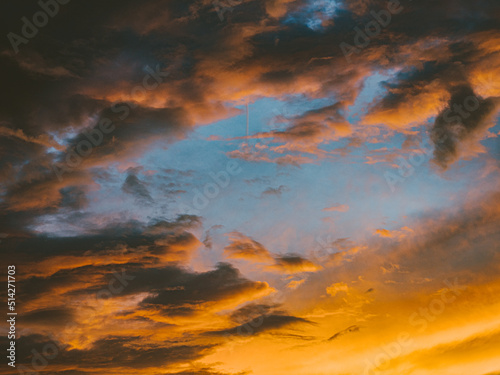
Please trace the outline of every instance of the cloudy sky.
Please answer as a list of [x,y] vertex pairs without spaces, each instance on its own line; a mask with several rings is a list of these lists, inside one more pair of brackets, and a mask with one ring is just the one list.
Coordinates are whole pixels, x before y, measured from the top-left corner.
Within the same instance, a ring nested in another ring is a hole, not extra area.
[[[2,1],[0,133],[0,244],[3,281],[11,264],[16,267],[16,368],[9,367],[4,354],[0,374],[93,375],[360,375],[500,375],[500,3],[496,0],[108,0]],[[10,345],[5,322],[1,327],[2,350]],[[2,287],[2,302],[6,312],[7,288]]]

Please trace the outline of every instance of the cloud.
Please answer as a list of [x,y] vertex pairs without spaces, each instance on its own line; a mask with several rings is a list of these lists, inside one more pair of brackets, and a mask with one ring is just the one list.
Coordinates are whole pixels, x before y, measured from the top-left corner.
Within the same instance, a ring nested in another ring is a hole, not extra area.
[[328,207],[323,209],[322,211],[331,212],[345,212],[349,211],[349,206],[345,204],[335,204],[334,206]]
[[300,279],[302,280],[293,280],[288,283],[287,288],[292,289],[298,288],[299,286],[305,282],[305,279]]
[[[227,155],[247,160],[273,162],[278,164],[299,166],[303,164],[311,163],[320,158],[332,157],[334,153],[327,152],[320,146],[351,136],[353,131],[350,125],[341,113],[346,108],[346,103],[340,102],[317,109],[310,110],[290,118],[288,126],[283,130],[275,130],[268,132],[261,132],[249,137],[257,139],[265,144],[259,144],[254,151],[248,146],[232,151]],[[277,116],[278,122],[282,122],[282,116]]]
[[282,313],[277,309],[279,305],[273,305],[258,303],[249,303],[244,306],[239,308],[231,313],[230,316],[231,321],[238,323],[241,323],[258,318],[259,316],[272,314],[272,312],[277,314]]
[[[238,232],[231,232],[230,237],[231,243],[225,247],[224,251],[227,257],[235,259],[243,259],[254,262],[263,263],[269,263],[263,269],[277,272],[285,274],[290,274],[306,272],[316,272],[322,268],[313,262],[298,255],[291,254],[281,255],[273,254],[260,243]],[[297,282],[289,284],[296,286],[301,284]]]
[[337,339],[340,337],[349,333],[355,332],[359,332],[360,328],[360,327],[356,325],[353,325],[349,327],[336,333],[329,338],[328,341],[332,341]]
[[196,250],[200,243],[189,231],[195,229],[199,224],[199,218],[191,215],[181,215],[172,221],[162,220],[154,221],[147,225],[136,222],[115,223],[98,229],[88,228],[88,233],[75,236],[55,237],[35,236],[32,232],[29,237],[21,237],[12,236],[6,239],[3,245],[9,254],[9,258],[14,262],[23,262],[25,271],[33,273],[38,276],[46,276],[55,274],[59,271],[86,266],[95,265],[123,264],[127,262],[138,262],[142,260],[147,264],[161,263],[179,260]]
[[272,261],[272,256],[268,250],[260,243],[256,241],[251,238],[246,236],[239,232],[231,232],[229,236],[231,243],[223,249],[225,253],[229,258],[238,259],[243,259],[251,261],[264,262]]
[[23,321],[30,325],[40,325],[57,326],[61,326],[70,322],[74,320],[75,314],[73,310],[65,307],[55,308],[42,309],[28,312],[23,314]]
[[60,145],[47,135],[43,134],[37,137],[30,137],[25,135],[21,129],[16,130],[5,127],[0,127],[0,137],[8,137],[17,138],[23,141],[30,143],[38,144],[47,148],[53,148],[61,150],[62,148]]
[[402,230],[395,230],[379,229],[375,230],[375,234],[383,238],[393,238],[400,239],[404,238],[410,234],[414,232],[411,228],[405,226],[400,229]]
[[285,274],[289,274],[307,272],[315,272],[321,269],[321,266],[317,265],[314,263],[298,255],[289,254],[291,255],[276,256],[274,265],[269,266],[269,269],[275,270]]
[[466,85],[453,88],[452,94],[447,106],[437,117],[431,131],[431,138],[435,146],[433,161],[442,168],[446,169],[461,157],[474,155],[477,153],[484,152],[484,148],[478,143],[486,136],[487,129],[495,125],[495,117],[500,109],[500,98],[484,98],[477,97],[471,87]]
[[500,342],[500,332],[497,330],[479,331],[467,336],[463,339],[453,340],[445,340],[430,347],[415,349],[400,357],[392,359],[385,366],[392,368],[396,367],[402,363],[411,363],[416,364],[423,369],[441,369],[446,368],[451,365],[460,365],[463,367],[471,366],[471,364],[487,361],[494,352],[495,348]]
[[289,191],[289,188],[283,185],[281,185],[277,188],[268,187],[266,190],[263,191],[261,195],[262,197],[267,196],[281,196],[284,192]]
[[339,292],[343,292],[347,293],[349,292],[349,288],[347,284],[343,282],[339,282],[341,283],[336,283],[326,288],[326,292],[333,297],[335,297]]
[[133,369],[137,369],[161,367],[198,359],[207,354],[212,347],[208,346],[168,345],[145,347],[138,341],[138,337],[125,337],[111,336],[95,341],[89,349],[72,349],[41,335],[29,335],[18,338],[16,347],[19,354],[16,363],[31,366],[32,350],[36,350],[40,353],[43,353],[42,347],[56,347],[57,355],[49,361],[52,368],[59,368],[68,365],[72,365],[83,370],[102,369],[107,368],[111,360],[119,360],[122,366]]
[[[253,282],[242,277],[232,265],[220,263],[215,270],[198,274],[170,275],[169,269],[147,271],[143,274],[137,274],[138,286],[142,283],[151,291],[151,280],[161,276],[161,284],[154,288],[154,294],[144,299],[142,303],[145,307],[159,307],[164,314],[172,315],[193,313],[207,303],[211,303],[212,307],[217,306],[212,303],[217,301],[221,307],[235,305],[244,301],[269,294],[272,290],[266,282]],[[182,287],[173,290],[168,287]],[[156,272],[158,276],[154,277],[152,271]],[[137,291],[137,286],[133,290]]]
[[[12,185],[7,190],[3,205],[9,211],[17,212],[24,211],[56,210],[64,199],[62,191],[67,188],[76,186],[81,190],[86,192],[96,185],[90,175],[86,172],[75,172],[67,174],[64,181],[59,181],[54,174],[47,174],[43,177],[35,178]],[[31,192],[37,191],[36,196]]]
[[143,182],[139,180],[137,176],[133,174],[129,174],[124,182],[122,186],[122,190],[127,193],[133,195],[136,199],[138,203],[149,204],[153,203],[153,199],[151,196],[146,186]]
[[311,324],[313,323],[305,319],[286,315],[265,315],[259,316],[252,320],[238,326],[223,330],[210,332],[207,334],[220,336],[235,335],[242,336],[257,335],[262,333],[285,328],[298,324],[302,324],[304,323]]

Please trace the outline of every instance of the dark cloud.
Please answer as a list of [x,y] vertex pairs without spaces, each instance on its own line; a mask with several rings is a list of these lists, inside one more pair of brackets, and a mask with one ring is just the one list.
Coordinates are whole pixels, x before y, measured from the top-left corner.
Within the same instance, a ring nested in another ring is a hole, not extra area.
[[74,310],[67,308],[63,307],[61,308],[56,308],[42,309],[28,312],[23,314],[22,322],[32,325],[45,325],[54,326],[63,325],[68,323],[73,320],[74,316]]
[[139,337],[119,337],[111,336],[95,341],[89,349],[72,349],[42,335],[20,336],[16,345],[18,355],[17,364],[31,366],[34,350],[42,354],[45,348],[56,348],[49,354],[58,353],[50,361],[50,368],[56,368],[63,365],[73,365],[83,369],[107,368],[110,363],[118,363],[122,366],[129,368],[141,369],[150,367],[167,366],[179,363],[192,361],[198,359],[207,354],[214,346],[163,345],[145,346],[139,341]]
[[230,318],[235,322],[240,323],[255,319],[263,315],[269,315],[271,311],[275,311],[277,305],[256,304],[252,303],[242,307],[235,311],[230,314]]
[[143,287],[150,291],[153,289],[154,295],[146,298],[142,303],[146,306],[155,307],[160,307],[164,313],[173,315],[180,314],[193,313],[204,303],[241,297],[254,295],[265,291],[268,287],[266,283],[258,282],[254,282],[242,277],[238,270],[229,264],[219,263],[215,270],[197,274],[183,273],[168,276],[163,274],[164,270],[154,270],[158,275],[161,282],[161,288],[154,288],[154,280],[156,280],[151,270],[144,271],[144,279],[141,278],[141,274],[137,275],[137,279],[133,285],[140,285],[142,279],[144,283]]
[[[101,229],[96,233],[71,237],[27,236],[8,236],[2,240],[2,251],[5,251],[6,259],[10,264],[23,265],[18,272],[24,275],[19,282],[18,297],[25,301],[35,299],[44,294],[53,294],[59,285],[78,285],[79,280],[94,280],[96,286],[80,293],[94,293],[106,287],[115,272],[125,268],[139,273],[140,266],[137,262],[150,266],[160,263],[162,260],[175,263],[183,260],[197,245],[198,241],[195,236],[187,231],[199,224],[199,217],[188,215],[181,215],[174,221],[161,220],[153,222],[149,226],[134,222],[111,225]],[[45,267],[37,270],[36,275],[31,274],[40,262],[45,262]],[[93,265],[96,258],[105,260],[99,265]],[[153,270],[149,277],[155,276]],[[96,280],[102,280],[102,285]],[[144,282],[148,276],[144,275]],[[150,282],[154,285],[154,279]]]
[[360,327],[356,325],[353,325],[349,327],[336,333],[329,338],[328,341],[332,341],[346,334],[354,332],[358,332],[360,329]]
[[[12,236],[4,245],[6,252],[10,252],[13,258],[36,261],[62,255],[75,256],[99,255],[116,248],[124,246],[131,250],[137,251],[142,247],[147,247],[149,252],[158,254],[166,251],[168,247],[168,240],[165,246],[160,246],[155,242],[159,239],[168,239],[173,244],[177,241],[184,242],[193,235],[188,232],[199,225],[200,218],[193,215],[179,215],[174,220],[158,219],[146,224],[135,221],[112,223],[97,230],[89,229],[89,234],[62,237],[37,235],[31,234],[29,238]],[[77,197],[81,196],[79,190],[73,190]]]
[[278,186],[277,188],[269,187],[265,190],[262,192],[262,196],[280,196],[285,192],[289,190],[289,188],[283,185]]
[[311,321],[298,317],[286,315],[272,315],[262,315],[255,318],[238,326],[223,330],[211,332],[207,333],[210,335],[222,336],[233,335],[239,335],[244,336],[251,335],[255,335],[266,332],[290,327],[296,324],[301,324],[305,323],[309,324],[313,324]]
[[447,106],[438,116],[431,131],[431,139],[433,140],[435,147],[433,160],[441,167],[445,169],[457,160],[462,150],[473,147],[481,139],[488,128],[494,125],[494,117],[500,108],[500,98],[482,98],[476,95],[470,86],[459,86],[451,90],[453,91],[449,102]]
[[[131,108],[131,103],[117,103],[112,110],[106,109],[99,114],[100,118],[92,128],[85,129],[77,136],[69,140],[67,150],[58,157],[58,164],[72,170],[73,164],[69,164],[66,160],[80,160],[76,157],[70,158],[74,148],[78,149],[78,145],[89,141],[89,134],[93,134],[95,144],[92,148],[92,152],[87,156],[85,151],[79,153],[81,160],[82,167],[104,162],[124,159],[140,155],[148,145],[156,141],[165,140],[178,140],[184,138],[185,132],[190,129],[191,125],[184,109],[180,108],[150,108],[135,104],[136,108]],[[106,132],[102,131],[102,123],[106,123]]]
[[172,221],[164,220],[157,220],[152,222],[148,227],[147,232],[156,234],[167,233],[174,231],[177,231],[181,229],[193,229],[197,227],[201,224],[201,219],[199,216],[184,214],[180,214],[182,215],[178,215],[176,219]]
[[271,267],[285,273],[314,272],[322,268],[321,267],[310,261],[298,255],[290,254],[281,256],[275,258],[275,264]]
[[71,186],[60,189],[61,198],[60,207],[63,208],[68,208],[77,210],[83,208],[87,205],[88,201],[85,192],[81,187],[75,186]]
[[[89,296],[95,300],[100,298],[121,297],[145,293],[149,294],[141,303],[144,309],[151,309],[161,311],[169,316],[182,315],[191,315],[203,309],[205,304],[215,305],[214,303],[246,300],[270,292],[267,283],[252,281],[243,277],[237,269],[228,264],[219,264],[214,270],[200,273],[191,272],[176,265],[161,267],[153,267],[156,261],[152,254],[146,253],[137,258],[131,258],[142,263],[115,263],[100,265],[91,265],[77,266],[79,262],[57,265],[58,270],[47,276],[39,276],[25,277],[19,284],[18,299],[26,304],[30,301],[35,301],[41,297],[59,294],[61,298],[75,298]],[[45,317],[45,324],[49,324],[50,320],[56,318],[56,311],[53,318],[44,309],[38,312],[28,313],[30,322],[35,323]],[[118,281],[113,285],[113,290],[122,283],[125,287],[119,288],[119,292],[111,293],[101,296],[101,292],[110,290],[109,283],[115,279]],[[61,293],[61,285],[66,287]]]
[[133,195],[138,203],[149,204],[153,202],[153,199],[150,194],[146,186],[137,176],[133,174],[129,174],[124,182],[122,186],[122,190],[127,193]]
[[224,248],[225,254],[230,258],[251,260],[252,261],[264,262],[272,260],[272,256],[270,252],[260,243],[256,241],[251,238],[246,236],[239,232],[233,232],[229,234],[231,243]]

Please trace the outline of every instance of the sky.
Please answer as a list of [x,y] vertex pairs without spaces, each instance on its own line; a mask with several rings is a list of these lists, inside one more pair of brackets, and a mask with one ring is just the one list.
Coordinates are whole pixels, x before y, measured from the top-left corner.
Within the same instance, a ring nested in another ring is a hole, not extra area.
[[495,0],[121,0],[24,0],[2,3],[0,134],[0,272],[6,285],[0,293],[6,321],[15,315],[15,324],[2,323],[0,339],[4,356],[0,374],[91,375],[500,375],[500,3]]

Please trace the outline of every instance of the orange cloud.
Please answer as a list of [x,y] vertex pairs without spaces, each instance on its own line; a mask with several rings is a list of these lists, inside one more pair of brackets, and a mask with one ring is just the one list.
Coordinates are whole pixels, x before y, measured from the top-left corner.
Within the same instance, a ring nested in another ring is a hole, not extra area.
[[336,204],[336,205],[329,207],[323,209],[322,211],[331,212],[345,212],[349,211],[349,206],[345,204]]

